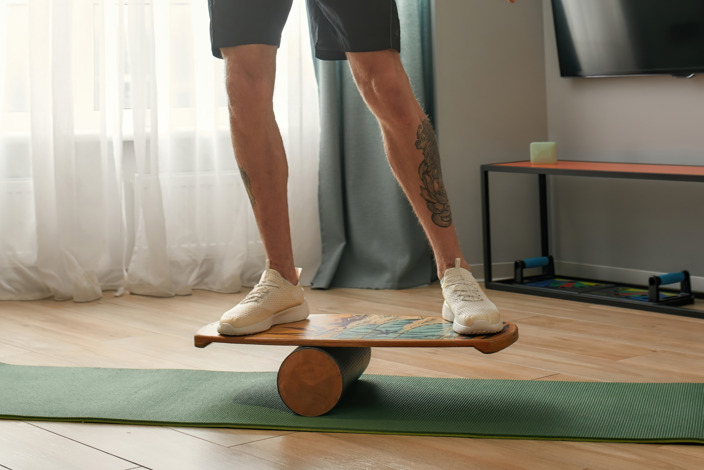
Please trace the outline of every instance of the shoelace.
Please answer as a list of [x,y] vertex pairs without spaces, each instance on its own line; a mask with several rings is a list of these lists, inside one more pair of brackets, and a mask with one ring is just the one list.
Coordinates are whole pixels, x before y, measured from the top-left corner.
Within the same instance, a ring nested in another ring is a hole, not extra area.
[[461,277],[454,277],[448,280],[447,285],[452,294],[458,296],[463,301],[482,301],[483,299],[481,291],[478,285],[472,283],[468,280]]
[[256,285],[249,293],[241,302],[241,304],[256,302],[263,299],[265,296],[271,292],[271,289],[276,289],[279,287],[271,281],[267,280],[263,280],[263,281]]

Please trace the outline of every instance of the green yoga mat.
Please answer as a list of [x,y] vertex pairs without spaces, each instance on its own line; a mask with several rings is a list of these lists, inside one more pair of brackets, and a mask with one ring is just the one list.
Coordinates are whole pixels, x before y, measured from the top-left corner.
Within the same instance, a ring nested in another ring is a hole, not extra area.
[[312,418],[297,416],[288,410],[276,392],[276,373],[243,373],[182,370],[150,370],[16,366],[0,364],[0,419],[42,420],[178,426],[247,428],[285,430],[534,439],[673,443],[704,443],[704,384],[687,383],[671,384],[597,383],[458,379],[365,375],[352,386],[337,408],[325,416]]

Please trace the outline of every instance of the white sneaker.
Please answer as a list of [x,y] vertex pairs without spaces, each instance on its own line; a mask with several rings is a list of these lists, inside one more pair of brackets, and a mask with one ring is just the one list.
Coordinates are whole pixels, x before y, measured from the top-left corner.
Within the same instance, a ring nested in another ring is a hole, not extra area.
[[[301,284],[294,285],[281,276],[279,272],[270,268],[269,260],[267,260],[265,270],[259,282],[245,298],[237,305],[222,315],[219,323],[218,332],[223,335],[247,335],[265,331],[277,324],[300,321],[306,319],[310,313]],[[301,269],[296,269],[300,279]]]
[[442,310],[442,318],[453,323],[453,330],[458,333],[468,335],[495,333],[502,330],[503,326],[498,309],[486,296],[471,273],[466,269],[460,267],[461,260],[457,257],[455,267],[446,270],[441,281],[442,292],[445,299]]

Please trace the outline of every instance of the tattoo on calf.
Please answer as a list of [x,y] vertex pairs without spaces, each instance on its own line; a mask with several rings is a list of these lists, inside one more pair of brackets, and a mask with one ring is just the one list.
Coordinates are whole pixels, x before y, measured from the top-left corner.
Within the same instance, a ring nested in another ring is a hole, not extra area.
[[417,139],[415,143],[416,148],[422,151],[424,158],[419,167],[418,171],[421,182],[421,195],[424,199],[429,210],[430,210],[433,223],[441,227],[449,227],[452,223],[452,217],[448,197],[443,182],[440,164],[439,152],[436,139],[435,133],[429,120],[426,117],[419,126],[417,132]]
[[254,196],[252,192],[251,182],[247,174],[241,166],[238,166],[242,179],[250,201],[252,207],[256,206],[256,201]]

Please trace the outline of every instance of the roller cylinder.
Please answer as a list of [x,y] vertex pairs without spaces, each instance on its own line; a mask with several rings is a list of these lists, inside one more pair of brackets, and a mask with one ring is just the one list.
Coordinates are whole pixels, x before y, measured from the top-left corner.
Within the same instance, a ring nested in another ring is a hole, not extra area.
[[312,347],[299,347],[290,354],[283,362],[279,370],[277,381],[279,394],[287,407],[297,414],[304,416],[319,416],[327,413],[335,407],[349,386],[360,377],[368,365],[371,357],[371,348],[339,347],[324,348]]

